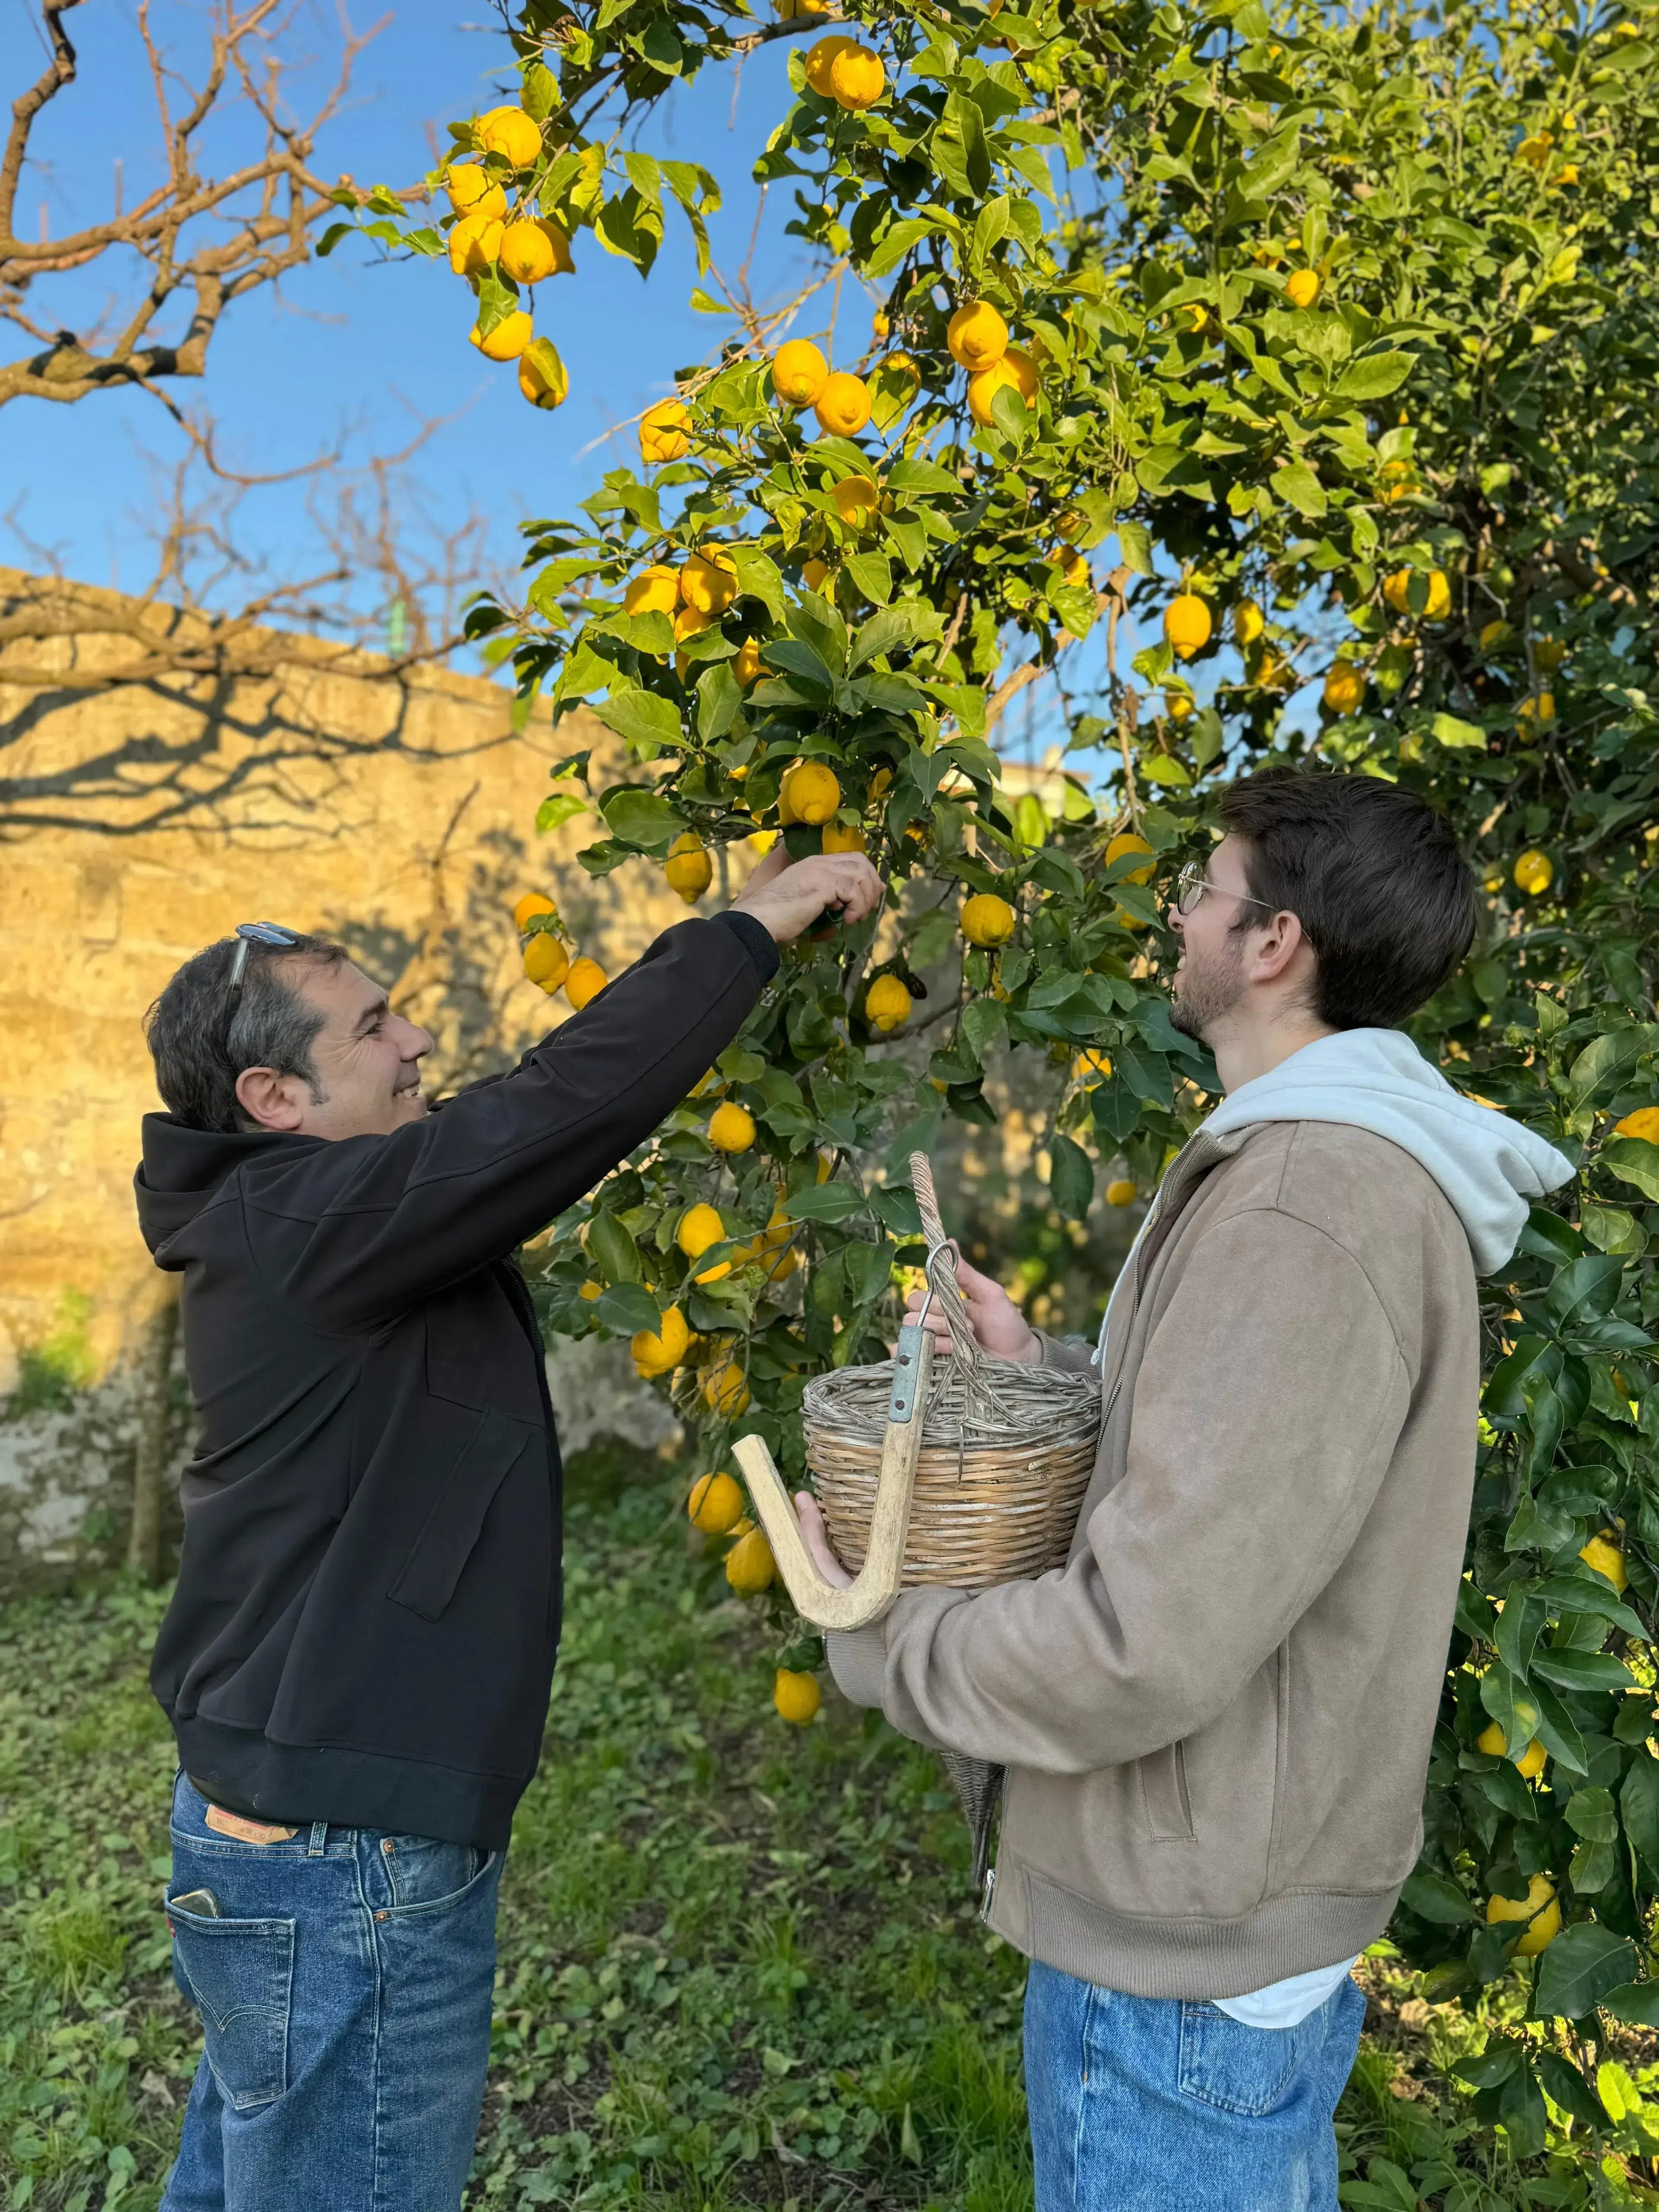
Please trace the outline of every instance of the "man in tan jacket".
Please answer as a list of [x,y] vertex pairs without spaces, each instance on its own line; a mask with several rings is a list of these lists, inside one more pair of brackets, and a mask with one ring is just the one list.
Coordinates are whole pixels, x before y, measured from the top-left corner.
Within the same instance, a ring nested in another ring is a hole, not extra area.
[[[1448,978],[1472,941],[1474,884],[1447,829],[1420,799],[1379,779],[1275,770],[1237,784],[1222,799],[1223,840],[1179,880],[1170,923],[1182,941],[1171,1019],[1212,1048],[1225,1098],[1173,1162],[1114,1292],[1097,1352],[1034,1332],[994,1280],[961,1267],[979,1342],[1002,1358],[1103,1367],[1099,1457],[1066,1567],[984,1593],[914,1589],[876,1626],[830,1640],[838,1684],[914,1739],[1006,1767],[1005,1814],[988,1918],[1029,1958],[1025,2063],[1041,2212],[1336,2212],[1334,2109],[1352,2064],[1364,2008],[1349,1969],[1384,1927],[1421,1844],[1419,1808],[1462,1564],[1474,1468],[1480,1367],[1475,1274],[1508,1261],[1532,1200],[1571,1173],[1541,1138],[1456,1094],[1396,1029]],[[814,1505],[801,1511],[823,1571],[836,1569]]]

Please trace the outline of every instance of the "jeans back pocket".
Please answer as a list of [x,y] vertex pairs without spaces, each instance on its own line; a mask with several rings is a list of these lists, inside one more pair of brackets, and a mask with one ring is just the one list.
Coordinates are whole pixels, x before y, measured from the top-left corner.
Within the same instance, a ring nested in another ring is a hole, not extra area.
[[[1257,2027],[1238,2021],[1207,2002],[1188,2001],[1182,2004],[1179,2055],[1179,2087],[1183,2094],[1228,2112],[1259,2118],[1274,2110],[1293,2093],[1299,2062],[1309,2046],[1306,2022],[1283,2030]],[[1313,2015],[1317,2030],[1322,2030],[1322,2014]]]
[[183,1992],[195,2004],[203,2021],[207,2060],[221,2092],[233,2109],[243,2112],[274,2100],[285,2092],[295,1928],[293,1919],[219,1919],[179,1910],[169,1901],[167,1909],[173,1933],[175,1972]]

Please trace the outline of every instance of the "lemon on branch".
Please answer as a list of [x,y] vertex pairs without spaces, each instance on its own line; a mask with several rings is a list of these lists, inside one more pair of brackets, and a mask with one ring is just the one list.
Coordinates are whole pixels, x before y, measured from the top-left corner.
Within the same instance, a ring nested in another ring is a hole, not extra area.
[[722,550],[707,547],[691,555],[680,573],[679,583],[680,593],[687,607],[704,615],[717,616],[724,612],[737,597],[738,587],[737,571],[730,556]]
[[969,898],[963,906],[960,917],[961,933],[969,944],[986,950],[1000,946],[1011,938],[1016,927],[1016,912],[1008,901],[994,893],[977,893]]
[[708,1140],[716,1151],[730,1155],[750,1150],[756,1140],[757,1128],[753,1115],[741,1103],[728,1100],[718,1106],[710,1118],[708,1128]]
[[671,398],[653,405],[641,419],[638,435],[642,459],[648,463],[671,462],[682,457],[690,450],[690,413],[682,401]]
[[571,964],[565,983],[567,1000],[575,1011],[580,1012],[606,988],[607,979],[599,963],[583,955]]
[[821,1707],[821,1690],[815,1674],[779,1668],[775,1673],[774,1706],[783,1720],[801,1727],[810,1723]]
[[993,424],[994,400],[1000,390],[1014,389],[1028,406],[1035,398],[1040,384],[1037,373],[1030,356],[1019,349],[1010,347],[987,368],[970,375],[967,391],[970,416],[982,428]]
[[1384,598],[1390,607],[1399,615],[1408,616],[1413,613],[1410,593],[1413,576],[1420,574],[1425,574],[1425,598],[1422,618],[1432,621],[1443,620],[1450,613],[1452,602],[1449,580],[1444,572],[1437,568],[1424,572],[1402,568],[1390,574],[1384,584]]
[[1515,710],[1516,720],[1534,720],[1540,723],[1554,720],[1556,714],[1556,704],[1553,693],[1546,690],[1533,697],[1526,697],[1517,703]]
[[913,1004],[909,989],[899,977],[890,974],[877,977],[871,984],[866,994],[865,1010],[867,1023],[884,1034],[890,1034],[908,1021]]
[[1366,688],[1364,670],[1351,659],[1340,657],[1327,672],[1322,691],[1322,703],[1328,711],[1339,716],[1347,716],[1357,713],[1364,703]]
[[1260,605],[1249,599],[1237,602],[1232,610],[1231,624],[1234,641],[1241,649],[1247,649],[1256,643],[1265,633],[1266,617]]
[[849,825],[832,821],[824,826],[822,836],[822,849],[824,854],[863,853],[866,848],[863,830],[856,824]]
[[445,173],[445,189],[456,214],[504,218],[507,211],[505,191],[480,164],[453,165]]
[[530,343],[533,332],[531,315],[522,311],[513,311],[501,319],[488,333],[483,333],[476,323],[470,334],[471,343],[490,360],[499,362],[517,359]]
[[497,256],[502,270],[517,283],[533,284],[558,273],[574,273],[567,235],[551,222],[521,219],[506,225]]
[[1166,641],[1179,658],[1190,659],[1209,641],[1212,629],[1212,617],[1207,603],[1195,593],[1184,591],[1171,600],[1164,612],[1163,627]]
[[1627,1570],[1613,1530],[1604,1528],[1580,1549],[1578,1556],[1589,1568],[1605,1577],[1621,1595],[1628,1583]]
[[1321,278],[1316,270],[1304,268],[1292,272],[1286,283],[1286,295],[1292,307],[1298,310],[1306,310],[1316,301],[1321,289]]
[[683,1215],[676,1232],[676,1244],[684,1255],[694,1260],[725,1238],[726,1231],[720,1215],[716,1208],[705,1201],[694,1204]]
[[503,105],[488,112],[475,124],[475,136],[484,150],[507,161],[516,171],[526,168],[535,161],[542,150],[542,128],[520,106]]
[[833,487],[832,495],[838,514],[848,527],[861,532],[869,529],[876,520],[880,494],[878,485],[871,478],[860,476],[843,479]]
[[529,938],[523,949],[522,962],[525,976],[550,996],[566,981],[569,968],[568,954],[562,941],[550,932],[538,932]]
[[513,915],[515,928],[521,936],[526,933],[531,921],[538,916],[556,915],[556,907],[553,900],[540,893],[529,893],[521,896],[514,905]]
[[779,796],[795,822],[818,826],[830,822],[841,805],[841,787],[834,772],[822,762],[808,760],[791,769],[783,780]]
[[1486,1917],[1489,1925],[1523,1921],[1528,1924],[1516,1948],[1520,1956],[1536,1957],[1553,1942],[1561,1928],[1561,1913],[1553,1885],[1543,1873],[1532,1875],[1525,1900],[1514,1899],[1495,1893],[1488,1898]]
[[663,868],[669,884],[688,904],[694,904],[708,888],[714,871],[710,856],[696,834],[689,831],[678,837],[671,845]]
[[[726,1419],[736,1419],[746,1410],[750,1401],[750,1392],[742,1368],[729,1357],[709,1369],[702,1386],[702,1401],[710,1411]],[[766,1540],[759,1530],[755,1532],[763,1545]],[[767,1557],[770,1560],[770,1545],[766,1547]]]
[[745,688],[755,681],[762,671],[761,652],[763,641],[751,636],[744,640],[730,665],[733,678],[740,686]]
[[629,582],[624,591],[624,611],[630,616],[658,612],[672,616],[678,607],[680,592],[679,573],[665,563],[653,563]]
[[1513,881],[1522,891],[1531,896],[1537,896],[1547,890],[1553,878],[1553,864],[1547,854],[1534,848],[1529,848],[1518,855],[1513,867]]
[[1003,356],[1009,344],[1008,325],[1000,313],[987,301],[980,301],[962,306],[951,315],[947,329],[947,346],[954,361],[974,374],[987,369]]
[[758,1595],[770,1587],[776,1575],[775,1560],[764,1531],[756,1528],[738,1539],[727,1553],[725,1564],[725,1573],[731,1589],[741,1595]]
[[679,1365],[690,1345],[690,1330],[678,1306],[671,1306],[660,1317],[657,1332],[640,1331],[630,1339],[630,1351],[637,1371],[646,1380],[670,1373]]
[[871,419],[872,397],[864,379],[845,371],[829,374],[812,406],[820,428],[828,434],[851,437],[861,431]]
[[1106,847],[1104,858],[1109,866],[1126,855],[1144,854],[1149,856],[1146,866],[1126,872],[1121,880],[1143,885],[1152,881],[1155,863],[1154,849],[1146,839],[1133,833],[1125,831],[1112,837]]
[[741,1488],[731,1474],[724,1470],[703,1474],[694,1483],[687,1502],[687,1516],[696,1528],[707,1534],[719,1535],[729,1533],[744,1516],[744,1501]]
[[542,336],[532,339],[519,357],[517,381],[522,396],[537,408],[550,410],[562,404],[568,392],[568,378],[561,357],[550,340]]
[[1126,1207],[1134,1203],[1137,1196],[1137,1187],[1132,1180],[1118,1177],[1107,1184],[1104,1194],[1107,1205],[1120,1208]]
[[879,56],[874,50],[851,40],[831,60],[829,71],[831,96],[842,108],[857,113],[879,102],[885,88],[885,70]]
[[452,228],[448,236],[448,251],[452,269],[455,274],[471,276],[483,276],[495,263],[505,228],[499,217],[482,211],[463,216]]
[[855,46],[858,41],[845,34],[830,34],[817,40],[803,58],[803,71],[810,89],[825,100],[834,98],[830,73],[834,61],[843,52]]
[[828,563],[819,559],[809,559],[803,565],[803,579],[810,591],[819,592],[831,573]]
[[[1547,1756],[1545,1747],[1538,1739],[1533,1738],[1522,1753],[1512,1761],[1524,1779],[1533,1779],[1544,1770]],[[1508,1756],[1505,1730],[1494,1720],[1476,1738],[1478,1750],[1492,1756]]]
[[1074,1079],[1085,1088],[1091,1088],[1101,1081],[1110,1079],[1112,1069],[1111,1061],[1104,1053],[1096,1048],[1078,1053],[1073,1058],[1072,1073]]
[[1626,1115],[1615,1126],[1613,1134],[1659,1145],[1659,1106],[1638,1109]]
[[772,364],[774,390],[781,402],[792,408],[813,405],[830,376],[829,363],[818,346],[807,340],[791,340],[780,347]]

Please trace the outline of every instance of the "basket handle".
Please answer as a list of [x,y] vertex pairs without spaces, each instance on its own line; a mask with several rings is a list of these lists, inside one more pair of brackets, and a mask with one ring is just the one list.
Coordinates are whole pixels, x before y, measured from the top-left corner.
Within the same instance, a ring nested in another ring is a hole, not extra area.
[[895,1356],[894,1379],[866,1553],[860,1572],[848,1587],[837,1588],[826,1581],[808,1553],[793,1506],[764,1440],[752,1434],[738,1440],[732,1448],[793,1603],[803,1616],[819,1628],[844,1631],[863,1627],[886,1614],[900,1589],[933,1352],[933,1334],[924,1326],[907,1325],[901,1329]]

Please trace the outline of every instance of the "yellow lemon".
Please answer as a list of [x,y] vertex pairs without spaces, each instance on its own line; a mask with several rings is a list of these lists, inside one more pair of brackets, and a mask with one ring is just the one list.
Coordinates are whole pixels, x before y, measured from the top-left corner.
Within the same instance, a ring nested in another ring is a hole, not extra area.
[[738,595],[738,586],[736,568],[729,555],[714,548],[708,548],[690,555],[681,572],[678,586],[686,606],[705,615],[717,616],[725,612]]
[[1516,720],[1553,721],[1555,718],[1556,708],[1553,694],[1547,690],[1540,693],[1534,698],[1529,697],[1520,702],[1516,708]]
[[865,428],[870,420],[872,403],[868,386],[861,378],[847,372],[835,372],[827,378],[812,407],[820,428],[828,434],[852,437]]
[[1184,591],[1170,601],[1164,613],[1163,626],[1166,641],[1180,658],[1189,659],[1207,643],[1212,635],[1212,619],[1208,603],[1194,593]]
[[513,311],[504,317],[484,336],[476,324],[470,334],[471,343],[489,359],[498,362],[515,359],[524,352],[532,337],[532,316],[522,311]]
[[448,234],[448,250],[452,270],[458,275],[483,276],[495,261],[505,228],[500,218],[481,211],[461,217]]
[[1338,659],[1327,672],[1322,692],[1322,703],[1328,711],[1339,716],[1346,716],[1357,713],[1364,702],[1366,678],[1364,670],[1350,659]]
[[1580,1550],[1579,1557],[1594,1571],[1604,1576],[1621,1595],[1627,1586],[1628,1577],[1622,1553],[1619,1547],[1614,1531],[1603,1528]]
[[1195,702],[1191,694],[1184,691],[1165,691],[1166,710],[1170,719],[1178,724],[1183,724],[1195,713]]
[[523,169],[533,164],[542,150],[542,129],[521,107],[503,105],[489,112],[477,121],[475,132],[481,147],[507,161],[514,169]]
[[1028,355],[1011,347],[987,368],[970,375],[968,386],[968,398],[970,416],[980,427],[992,426],[996,395],[1004,388],[1016,390],[1028,405],[1036,397],[1039,380]]
[[805,761],[791,769],[784,779],[780,795],[796,822],[814,825],[823,825],[830,820],[841,805],[841,787],[833,771],[820,761]]
[[1008,326],[1001,315],[990,303],[981,301],[962,306],[951,315],[947,330],[947,345],[954,361],[974,374],[989,368],[1005,354],[1009,343]]
[[1480,629],[1478,640],[1481,651],[1492,653],[1511,642],[1515,635],[1511,625],[1505,620],[1499,618],[1487,623]]
[[791,408],[811,405],[818,398],[830,374],[829,364],[818,346],[808,341],[796,340],[784,343],[772,361],[774,389],[780,400]]
[[568,378],[561,357],[550,340],[544,337],[532,339],[519,357],[518,382],[521,395],[537,407],[551,410],[560,405],[568,395]]
[[504,219],[507,210],[505,191],[480,164],[451,166],[445,174],[445,187],[452,207],[459,215],[472,214]]
[[693,1525],[707,1534],[720,1535],[729,1533],[744,1516],[742,1489],[728,1472],[720,1471],[702,1475],[694,1485],[688,1498],[687,1514]]
[[829,565],[821,560],[811,559],[803,564],[803,579],[808,589],[817,592],[830,575]]
[[526,930],[531,921],[538,915],[556,914],[556,908],[553,901],[541,893],[525,894],[516,903],[512,912],[515,928],[521,936]]
[[1139,884],[1149,884],[1154,872],[1155,859],[1153,849],[1147,841],[1135,834],[1125,832],[1115,836],[1109,842],[1104,854],[1108,866],[1127,854],[1143,854],[1151,856],[1146,866],[1128,872],[1121,879]]
[[502,270],[517,283],[533,284],[553,274],[557,262],[551,241],[535,221],[521,218],[505,226],[498,257]]
[[725,1573],[732,1589],[742,1595],[757,1595],[770,1587],[775,1577],[775,1559],[763,1531],[757,1528],[742,1536],[726,1554]]
[[[750,1404],[750,1393],[742,1369],[729,1358],[711,1367],[704,1379],[701,1391],[705,1405],[713,1412],[727,1419],[736,1419]],[[767,1542],[763,1534],[757,1530],[754,1534],[763,1546]],[[771,1559],[769,1544],[765,1549],[768,1560]],[[742,1541],[748,1544],[751,1540],[746,1536]]]
[[649,567],[628,584],[624,594],[624,610],[629,616],[659,612],[672,616],[678,608],[679,598],[679,576],[673,568],[659,562]]
[[679,1250],[689,1258],[695,1260],[726,1238],[725,1227],[718,1210],[710,1204],[699,1202],[688,1208],[682,1218],[676,1232],[676,1243]]
[[680,1309],[672,1306],[660,1316],[658,1332],[640,1331],[630,1339],[630,1350],[637,1371],[647,1379],[670,1372],[680,1364],[690,1344],[690,1331]]
[[978,893],[969,897],[962,907],[959,927],[964,938],[973,945],[987,949],[997,947],[1006,942],[1014,932],[1017,919],[1014,908],[1006,900],[993,893]]
[[1287,282],[1286,294],[1292,307],[1304,311],[1314,304],[1321,293],[1321,280],[1317,273],[1311,269],[1301,269],[1292,272]]
[[865,1016],[871,1026],[884,1034],[890,1034],[908,1019],[913,1002],[908,989],[900,978],[890,974],[878,977],[871,985],[866,997]]
[[1126,1207],[1134,1203],[1137,1194],[1136,1184],[1131,1180],[1120,1178],[1109,1182],[1104,1194],[1107,1204],[1115,1207]]
[[1090,1087],[1102,1080],[1109,1079],[1112,1070],[1109,1056],[1098,1050],[1088,1050],[1075,1054],[1073,1064],[1073,1077],[1085,1087]]
[[749,1149],[755,1142],[757,1131],[754,1118],[748,1109],[736,1102],[726,1101],[716,1109],[708,1123],[708,1132],[709,1141],[716,1150],[727,1154],[735,1154]]
[[1249,599],[1237,603],[1231,611],[1231,627],[1235,642],[1242,648],[1249,649],[1262,636],[1266,627],[1266,617],[1259,605]]
[[880,100],[886,88],[884,63],[876,51],[856,43],[850,43],[831,58],[829,72],[831,96],[845,110],[856,112],[868,109]]
[[1518,889],[1529,895],[1537,896],[1548,888],[1553,878],[1553,865],[1547,855],[1534,848],[1520,854],[1514,865],[1513,879]]
[[[1423,618],[1436,621],[1443,619],[1451,611],[1451,598],[1449,580],[1444,572],[1435,568],[1426,573],[1426,599]],[[1409,594],[1413,574],[1417,572],[1403,568],[1389,575],[1384,585],[1384,598],[1395,612],[1405,617],[1412,613]]]
[[861,532],[869,529],[875,520],[880,495],[879,489],[874,480],[866,477],[853,477],[842,480],[833,487],[832,496],[842,520],[848,527]]
[[638,434],[642,458],[648,463],[669,462],[682,458],[690,447],[690,415],[683,402],[674,398],[659,403],[647,411],[641,420]]
[[672,843],[663,867],[669,884],[688,904],[693,904],[708,890],[713,875],[712,859],[696,834],[687,831]]
[[574,1009],[580,1012],[606,988],[607,978],[598,963],[587,957],[580,957],[571,965],[565,982],[566,998]]
[[1062,580],[1072,588],[1091,588],[1093,580],[1087,561],[1080,552],[1072,551],[1061,564]]
[[1495,1893],[1488,1899],[1486,1918],[1490,1925],[1518,1921],[1530,1923],[1516,1948],[1521,1956],[1534,1956],[1545,1949],[1560,1930],[1561,1915],[1553,1888],[1545,1874],[1532,1875],[1526,1900],[1513,1899]]
[[[1513,1762],[1524,1779],[1534,1779],[1542,1770],[1547,1762],[1547,1753],[1540,1741],[1534,1737],[1519,1758]],[[1496,1722],[1492,1722],[1477,1736],[1476,1746],[1479,1750],[1494,1756],[1506,1755],[1506,1741],[1504,1729]]]
[[835,60],[842,52],[855,46],[858,41],[844,34],[830,34],[817,40],[807,51],[803,60],[804,74],[810,89],[825,100],[834,98],[830,70]]
[[538,932],[529,938],[523,949],[522,962],[525,976],[550,995],[565,982],[569,965],[568,952],[560,939],[549,932]]
[[872,315],[871,326],[872,337],[878,342],[884,342],[890,337],[891,329],[890,320],[885,311],[878,310]]
[[604,1294],[604,1285],[592,1281],[586,1281],[579,1288],[579,1297],[586,1302],[597,1302]]
[[1566,657],[1567,648],[1565,643],[1558,640],[1546,637],[1535,640],[1534,645],[1534,660],[1537,667],[1547,672],[1553,672],[1562,665]]
[[813,1673],[779,1668],[775,1673],[774,1706],[783,1720],[801,1727],[810,1723],[821,1707],[821,1691],[817,1677]]
[[822,850],[826,854],[856,852],[860,854],[866,850],[865,836],[861,827],[830,822],[824,826],[822,837]]
[[1638,1109],[1624,1117],[1615,1125],[1614,1133],[1616,1136],[1632,1138],[1659,1145],[1659,1106]]

